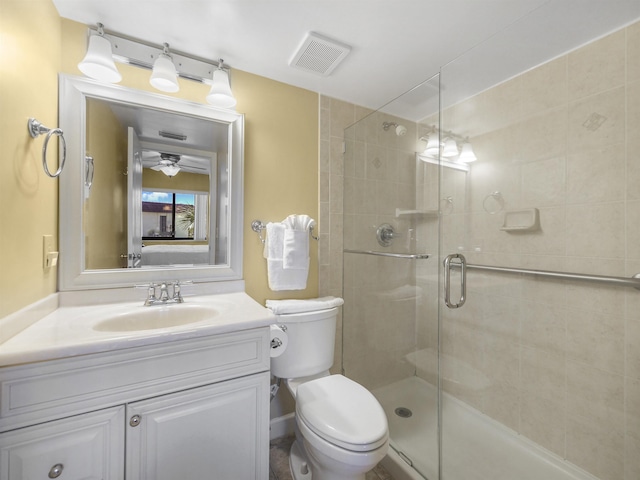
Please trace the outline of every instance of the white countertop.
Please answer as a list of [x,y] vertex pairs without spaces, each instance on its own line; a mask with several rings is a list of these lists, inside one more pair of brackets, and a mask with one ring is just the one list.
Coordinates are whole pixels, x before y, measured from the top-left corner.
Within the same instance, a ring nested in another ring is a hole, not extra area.
[[[268,310],[243,292],[185,297],[185,303],[150,306],[144,306],[141,301],[87,305],[61,306],[15,335],[0,345],[0,367],[116,350],[210,335],[220,334],[266,326],[275,322],[275,316]],[[179,309],[191,305],[198,305],[215,309],[218,313],[209,319],[175,327],[130,331],[99,331],[92,328],[99,323],[114,316],[140,311],[145,314],[154,310],[169,309]]]

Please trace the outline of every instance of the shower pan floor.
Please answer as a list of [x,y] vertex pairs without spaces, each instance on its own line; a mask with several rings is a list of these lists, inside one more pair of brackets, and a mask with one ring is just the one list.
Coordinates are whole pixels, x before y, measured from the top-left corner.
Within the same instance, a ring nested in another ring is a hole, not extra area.
[[[597,478],[579,469],[472,408],[444,393],[443,398],[443,480],[598,480]],[[429,480],[438,480],[437,415],[437,389],[430,384],[414,376],[374,390],[373,393],[382,405],[388,418],[392,447],[398,452],[400,457],[406,457],[420,474]],[[399,408],[411,410],[411,416],[399,415],[394,412]]]

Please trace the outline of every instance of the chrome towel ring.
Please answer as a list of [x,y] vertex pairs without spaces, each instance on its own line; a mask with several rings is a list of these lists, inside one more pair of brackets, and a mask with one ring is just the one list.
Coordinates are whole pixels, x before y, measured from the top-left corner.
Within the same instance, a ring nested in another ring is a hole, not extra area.
[[[43,125],[37,120],[34,118],[30,118],[28,122],[28,127],[30,135],[35,138],[42,134],[46,134],[42,150],[42,162],[44,171],[49,177],[54,178],[58,177],[62,171],[64,167],[66,159],[66,142],[63,135],[63,131],[59,128],[51,129]],[[59,136],[62,146],[62,158],[58,170],[52,174],[48,168],[47,161],[47,150],[49,141],[53,135]]]

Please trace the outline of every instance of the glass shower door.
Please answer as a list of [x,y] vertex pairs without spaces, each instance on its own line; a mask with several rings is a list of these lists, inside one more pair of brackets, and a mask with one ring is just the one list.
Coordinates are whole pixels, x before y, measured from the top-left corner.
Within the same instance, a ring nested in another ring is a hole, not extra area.
[[437,252],[438,230],[438,164],[419,160],[416,152],[423,151],[426,145],[425,130],[419,120],[427,109],[438,117],[438,81],[436,77],[359,121],[345,130],[343,218],[343,272],[343,367],[345,375],[369,388],[383,406],[389,422],[391,451],[395,461],[418,477],[438,479],[438,359],[437,350],[438,328],[437,300],[438,286]]
[[[452,200],[451,214],[441,214],[439,270],[448,254],[464,255],[466,263],[466,302],[458,308],[448,308],[440,296],[440,368],[442,435],[441,480],[606,480],[629,480],[640,475],[640,462],[637,457],[640,434],[628,425],[640,425],[640,403],[628,400],[639,397],[636,351],[639,293],[635,288],[579,280],[579,275],[629,278],[638,271],[637,227],[638,211],[637,179],[638,111],[638,80],[623,73],[636,59],[627,55],[640,22],[619,30],[531,68],[524,65],[534,51],[525,48],[540,41],[538,31],[528,36],[525,19],[441,69],[441,114],[437,126],[443,140],[452,137],[460,150],[468,141],[477,157],[465,173],[454,173],[443,161],[440,170],[440,197]],[[506,49],[510,58],[523,60],[522,70],[508,73],[486,69],[484,60]],[[450,304],[460,302],[461,270],[458,257],[452,258]],[[520,273],[524,269],[579,274],[552,278]],[[469,90],[470,79],[485,81],[473,92]]]

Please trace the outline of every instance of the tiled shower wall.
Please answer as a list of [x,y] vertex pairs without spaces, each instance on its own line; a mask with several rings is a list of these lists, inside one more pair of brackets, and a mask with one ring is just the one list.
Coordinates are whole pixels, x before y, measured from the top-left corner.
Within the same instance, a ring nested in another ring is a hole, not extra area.
[[[443,129],[470,136],[477,158],[466,178],[459,178],[453,202],[463,207],[442,218],[442,253],[464,252],[469,263],[631,277],[640,271],[640,24],[635,24],[565,55],[443,111]],[[441,346],[444,354],[443,383],[447,390],[483,412],[603,480],[638,480],[640,471],[640,292],[634,289],[498,274],[480,274],[470,271],[468,303],[459,310],[443,309]],[[538,208],[541,228],[530,232],[503,232],[504,211]],[[494,193],[499,192],[505,209],[494,214],[502,207]],[[446,83],[447,70],[442,71],[442,81]]]
[[[442,253],[464,253],[470,263],[622,276],[640,273],[640,27],[637,23],[488,90],[443,112],[442,128],[470,137],[478,159],[468,175],[444,170],[441,191],[437,190],[437,168],[417,163],[403,165],[415,179],[412,187],[416,210],[441,209]],[[460,310],[444,310],[442,322],[443,384],[446,390],[474,407],[603,480],[638,480],[640,471],[640,292],[630,289],[509,275],[469,273],[468,303]],[[320,254],[320,294],[342,295],[343,277],[360,271],[362,279],[348,282],[363,289],[343,292],[355,300],[367,289],[389,292],[408,285],[404,281],[415,273],[415,284],[423,293],[415,305],[431,316],[437,312],[437,272],[439,261],[421,264],[417,271],[393,270],[383,262],[352,260],[342,268],[343,231],[351,248],[367,248],[371,227],[385,220],[397,222],[388,211],[366,211],[374,197],[361,197],[365,213],[356,216],[342,201],[355,205],[353,182],[376,159],[390,163],[391,183],[411,184],[400,180],[399,148],[384,144],[377,154],[352,159],[348,152],[374,152],[380,139],[383,116],[363,119],[361,132],[347,139],[347,155],[343,155],[344,128],[371,112],[324,96],[321,101],[320,214],[323,239]],[[402,323],[400,311],[370,308],[344,331],[352,336],[347,350],[364,354],[363,345],[376,345],[388,335],[402,335],[392,358],[405,358],[415,346],[419,374],[433,381],[433,351],[437,344],[434,322]],[[416,234],[406,246],[422,252],[436,253],[438,221],[424,215],[403,226]],[[368,387],[413,372],[399,363],[387,366],[367,360],[351,368]],[[502,231],[504,210],[539,209],[541,229],[518,233]],[[359,222],[367,233],[362,240],[348,230]],[[388,207],[405,207],[396,195]],[[341,364],[339,337],[335,366]],[[499,192],[504,208],[490,193]],[[351,141],[362,147],[350,150]],[[387,178],[369,179],[384,184]],[[441,203],[450,196],[453,204]]]

